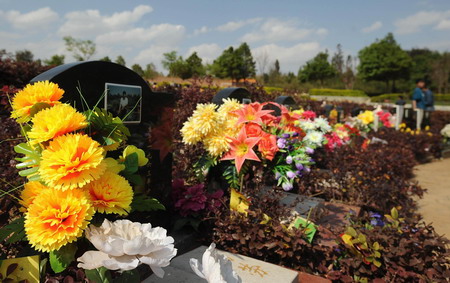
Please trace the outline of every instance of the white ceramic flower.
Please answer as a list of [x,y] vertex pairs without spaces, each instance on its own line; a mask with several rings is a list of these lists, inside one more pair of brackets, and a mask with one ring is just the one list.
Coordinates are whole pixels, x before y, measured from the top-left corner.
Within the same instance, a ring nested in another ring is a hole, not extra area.
[[321,130],[322,132],[326,133],[331,131],[332,130],[331,126],[330,126],[328,121],[325,118],[319,117],[315,119],[314,122],[317,128]]
[[190,259],[190,264],[193,271],[200,277],[207,280],[207,282],[212,283],[238,283],[242,282],[240,277],[233,271],[231,261],[229,260],[223,255],[218,254],[215,249],[215,245],[213,242],[209,247],[204,253],[202,257],[202,264],[199,264],[198,260],[193,258]]
[[78,267],[86,269],[95,269],[103,266],[111,270],[118,270],[123,271],[135,269],[139,264],[143,263],[149,265],[155,275],[162,278],[164,274],[162,267],[166,267],[170,264],[170,260],[176,255],[177,251],[173,246],[174,239],[166,235],[167,231],[163,228],[159,227],[152,228],[150,223],[142,224],[138,222],[132,222],[128,220],[119,220],[112,222],[105,219],[102,225],[98,227],[91,225],[85,231],[86,237],[99,251],[88,251],[76,260],[79,261]]
[[313,121],[309,120],[301,120],[300,122],[300,126],[303,130],[307,132],[310,131],[315,130],[316,126]]

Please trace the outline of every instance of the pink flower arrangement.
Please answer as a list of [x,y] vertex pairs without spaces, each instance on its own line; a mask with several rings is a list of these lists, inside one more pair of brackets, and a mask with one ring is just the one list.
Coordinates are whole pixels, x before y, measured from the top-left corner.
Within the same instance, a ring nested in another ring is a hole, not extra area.
[[301,113],[301,119],[309,119],[314,120],[312,119],[316,118],[316,113],[313,111],[308,111],[310,110],[306,111],[305,111]]
[[376,113],[378,116],[381,123],[386,127],[391,127],[393,126],[391,122],[392,114],[388,112],[378,111],[380,112],[376,112]]
[[326,134],[325,137],[327,139],[327,143],[325,145],[325,149],[328,151],[332,151],[336,148],[342,146],[344,143],[344,141],[340,138],[336,132],[331,132],[333,133]]
[[221,204],[220,200],[223,195],[223,190],[218,190],[211,194],[206,191],[204,184],[198,184],[191,186],[186,186],[183,179],[178,179],[173,181],[172,186],[172,200],[173,200],[175,209],[179,211],[180,215],[185,217],[196,213],[203,212],[205,209],[209,211],[216,207],[219,207]]

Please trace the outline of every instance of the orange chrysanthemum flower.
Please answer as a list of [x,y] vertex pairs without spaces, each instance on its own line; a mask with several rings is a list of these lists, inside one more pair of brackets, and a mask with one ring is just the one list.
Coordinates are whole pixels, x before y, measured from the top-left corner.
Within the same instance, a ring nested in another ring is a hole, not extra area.
[[49,187],[63,190],[75,188],[80,188],[92,181],[99,178],[105,170],[106,164],[101,160],[105,159],[103,155],[104,151],[98,142],[92,140],[89,136],[81,134],[68,134],[58,137],[49,143],[49,145],[42,153],[42,159],[40,164],[39,173],[41,177]]
[[19,203],[23,206],[19,210],[23,212],[27,211],[27,209],[33,202],[36,196],[40,194],[43,191],[49,189],[48,187],[37,181],[33,181],[26,183],[24,186],[24,188],[21,193],[21,199]]
[[33,126],[28,135],[31,140],[30,143],[33,144],[41,143],[55,138],[56,137],[84,128],[88,125],[88,123],[85,116],[77,111],[71,106],[67,104],[60,104],[53,107],[42,110],[35,115],[32,120]]
[[36,197],[25,215],[25,231],[30,244],[37,250],[47,252],[57,250],[63,246],[74,241],[82,235],[83,231],[87,226],[92,217],[94,210],[87,196],[82,190],[76,189],[63,191],[59,190],[48,189],[43,191]]
[[131,208],[130,206],[133,196],[133,192],[132,188],[126,179],[120,175],[108,172],[105,172],[100,178],[86,185],[83,189],[87,191],[94,208],[97,212],[110,214],[115,213],[121,215],[127,215]]
[[40,103],[45,103],[51,106],[61,103],[59,101],[64,93],[64,90],[60,89],[58,85],[54,83],[47,81],[43,81],[41,82],[37,82],[33,84],[29,84],[15,95],[12,101],[12,106],[13,110],[11,116],[12,118],[16,118],[18,122],[26,122],[30,120],[30,113],[31,109],[35,104]]

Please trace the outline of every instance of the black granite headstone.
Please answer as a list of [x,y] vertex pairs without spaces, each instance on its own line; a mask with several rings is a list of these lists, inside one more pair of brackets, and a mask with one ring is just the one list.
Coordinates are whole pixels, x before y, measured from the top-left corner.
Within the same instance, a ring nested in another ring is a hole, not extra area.
[[325,112],[325,116],[328,117],[329,117],[330,113],[334,108],[334,105],[326,104],[324,107]]
[[275,102],[281,105],[283,105],[289,109],[293,109],[296,108],[296,103],[294,99],[290,96],[278,96],[275,100]]
[[[150,170],[152,188],[161,186],[166,188],[171,185],[171,168],[172,158],[170,154],[161,160],[159,150],[151,149],[150,140],[150,129],[161,123],[161,118],[165,112],[173,110],[174,94],[152,92],[150,86],[143,78],[133,71],[121,65],[109,62],[97,61],[83,61],[62,65],[51,69],[33,78],[30,83],[47,80],[56,83],[65,91],[62,101],[72,104],[80,111],[87,110],[86,102],[91,109],[97,104],[99,108],[103,108],[120,117],[132,113],[123,121],[130,130],[131,136],[127,142],[143,149],[151,155]],[[171,132],[170,127],[167,131]],[[84,96],[85,103],[82,99]]]
[[223,99],[231,98],[237,100],[241,103],[243,103],[247,104],[251,102],[250,97],[250,93],[247,89],[243,88],[234,87],[232,88],[225,88],[221,90],[213,97],[212,102],[217,105],[219,105],[223,104]]

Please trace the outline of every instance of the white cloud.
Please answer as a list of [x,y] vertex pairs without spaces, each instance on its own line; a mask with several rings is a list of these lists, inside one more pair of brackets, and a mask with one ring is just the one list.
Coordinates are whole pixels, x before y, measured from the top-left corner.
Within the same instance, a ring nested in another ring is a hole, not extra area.
[[163,71],[162,65],[161,62],[163,58],[163,54],[174,50],[178,52],[178,48],[175,48],[171,46],[152,45],[148,48],[140,51],[137,56],[134,57],[132,61],[133,65],[135,63],[142,65],[140,66],[144,66],[149,63],[154,63],[157,68],[158,71]]
[[14,10],[8,11],[6,12],[0,11],[0,16],[6,19],[14,28],[21,29],[33,29],[45,27],[59,18],[58,14],[49,7],[45,7],[26,13],[22,13],[18,11]]
[[185,35],[185,27],[181,25],[174,25],[165,23],[165,24],[152,25],[148,28],[133,28],[125,30],[112,31],[108,33],[102,34],[96,37],[96,42],[100,44],[129,45],[131,41],[134,44],[140,44],[145,43],[151,41],[159,42],[159,45],[176,45],[181,42]]
[[232,32],[237,30],[247,25],[254,24],[259,22],[263,19],[259,18],[253,18],[243,21],[233,21],[227,22],[227,23],[217,27],[217,30],[223,32]]
[[442,30],[450,29],[450,19],[444,19],[440,21],[435,27],[435,29]]
[[297,41],[305,38],[315,33],[316,34],[323,35],[327,33],[327,30],[323,28],[316,29],[306,28],[299,27],[297,21],[290,20],[284,21],[278,19],[270,18],[263,23],[255,30],[251,32],[245,34],[241,37],[241,41],[250,42],[266,41],[268,42],[291,41]]
[[201,28],[197,29],[195,29],[193,35],[194,33],[194,36],[206,33],[210,31],[210,30],[211,29],[206,26],[202,26]]
[[192,46],[187,52],[185,56],[190,56],[193,52],[197,52],[198,56],[202,58],[203,59],[203,63],[212,63],[214,59],[215,59],[221,54],[223,50],[219,45],[215,43],[210,43],[212,44],[201,44],[196,46]]
[[400,34],[409,34],[414,33],[420,31],[422,27],[426,26],[435,25],[434,28],[437,29],[447,29],[448,25],[447,23],[450,19],[450,10],[445,11],[422,11],[402,19],[398,20],[394,23],[396,27],[396,32]]
[[328,34],[328,30],[324,28],[320,28],[316,30],[316,34],[320,36],[324,36]]
[[270,56],[269,60],[273,62],[277,59],[279,60],[281,68],[284,72],[290,71],[296,73],[303,64],[317,54],[321,49],[319,42],[307,42],[305,43],[301,43],[288,47],[284,47],[279,45],[273,44],[269,44],[254,48],[252,50],[253,57],[256,58],[262,54],[266,53]]
[[383,26],[383,25],[381,21],[377,21],[375,22],[369,26],[363,28],[362,31],[364,33],[370,33],[379,29]]
[[59,29],[59,34],[64,36],[69,35],[76,37],[84,37],[95,36],[102,33],[112,32],[118,30],[125,30],[133,25],[133,23],[137,22],[145,15],[153,11],[152,7],[145,5],[139,5],[131,11],[126,11],[115,13],[109,16],[105,15],[101,15],[99,10],[94,10],[76,11],[70,12],[65,15],[66,21]]

